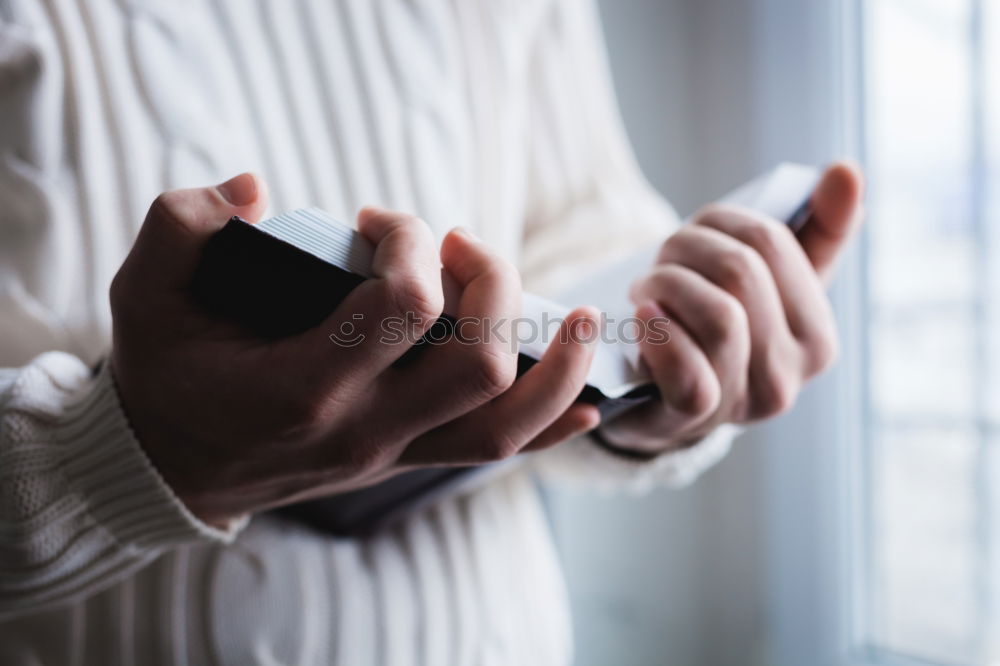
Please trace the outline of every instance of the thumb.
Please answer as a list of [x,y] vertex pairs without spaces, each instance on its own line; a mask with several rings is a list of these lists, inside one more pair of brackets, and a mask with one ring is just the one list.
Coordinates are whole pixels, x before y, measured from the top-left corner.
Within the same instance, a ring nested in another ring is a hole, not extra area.
[[158,196],[151,206],[134,245],[123,267],[132,279],[167,288],[183,288],[188,286],[195,272],[205,242],[233,216],[239,216],[251,222],[257,222],[267,205],[267,190],[263,180],[251,173],[242,173],[214,187],[198,188],[169,191]]
[[798,234],[799,241],[817,272],[824,280],[829,278],[837,257],[847,241],[860,225],[862,218],[862,200],[864,188],[863,174],[858,166],[848,162],[837,162],[828,167],[822,176],[811,197],[812,214]]

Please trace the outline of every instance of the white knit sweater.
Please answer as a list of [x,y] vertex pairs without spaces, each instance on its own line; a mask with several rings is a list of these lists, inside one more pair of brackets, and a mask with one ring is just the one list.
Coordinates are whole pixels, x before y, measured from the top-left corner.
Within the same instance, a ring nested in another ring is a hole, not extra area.
[[[259,171],[271,184],[273,212],[315,204],[346,220],[367,202],[416,212],[441,232],[459,223],[471,227],[520,266],[528,289],[552,294],[586,270],[644,244],[658,242],[676,225],[676,216],[645,184],[627,147],[612,98],[593,5],[584,0],[0,0],[0,368],[0,491],[0,664],[567,664],[572,641],[563,585],[530,471],[518,471],[468,496],[448,500],[392,531],[366,541],[336,540],[266,515],[222,533],[195,520],[159,477],[130,431],[107,371],[91,372],[110,344],[109,284],[154,196],[164,189],[212,184],[243,170]],[[726,452],[729,434],[721,432],[690,449],[641,464],[615,458],[581,437],[535,457],[533,466],[552,477],[639,486],[688,481]]]

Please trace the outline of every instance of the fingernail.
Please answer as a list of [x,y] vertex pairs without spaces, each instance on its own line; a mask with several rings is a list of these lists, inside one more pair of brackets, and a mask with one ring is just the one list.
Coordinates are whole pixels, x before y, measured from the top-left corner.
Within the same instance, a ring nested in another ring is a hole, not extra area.
[[482,239],[477,234],[467,227],[463,226],[456,226],[452,231],[461,235],[466,238],[475,242],[482,242]]
[[234,206],[245,206],[251,204],[256,200],[258,193],[258,188],[256,179],[251,173],[242,173],[232,178],[217,186],[216,188],[220,195],[230,204]]
[[597,337],[597,323],[589,317],[581,316],[576,319],[573,323],[573,340],[579,343],[589,344],[596,341]]

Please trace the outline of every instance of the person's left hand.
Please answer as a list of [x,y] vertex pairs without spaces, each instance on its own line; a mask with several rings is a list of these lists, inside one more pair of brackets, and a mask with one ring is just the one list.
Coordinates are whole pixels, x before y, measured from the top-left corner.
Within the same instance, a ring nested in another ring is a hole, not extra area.
[[721,423],[745,423],[779,414],[791,407],[805,382],[831,365],[837,351],[836,325],[824,290],[839,252],[861,222],[863,181],[859,168],[839,162],[826,170],[811,199],[813,214],[797,236],[778,221],[741,208],[717,205],[706,207],[689,224],[665,241],[653,270],[634,283],[630,294],[642,321],[669,318],[669,342],[642,343],[642,354],[659,388],[662,400],[633,410],[601,426],[600,433],[611,445],[639,454],[653,455],[700,439]]

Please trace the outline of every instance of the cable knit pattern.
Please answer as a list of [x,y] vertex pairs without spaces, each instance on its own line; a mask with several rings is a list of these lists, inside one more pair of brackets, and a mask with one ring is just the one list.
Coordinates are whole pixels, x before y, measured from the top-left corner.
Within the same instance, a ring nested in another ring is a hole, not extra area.
[[117,577],[144,564],[163,549],[201,540],[232,541],[239,524],[224,532],[197,521],[161,480],[136,442],[120,408],[110,374],[104,367],[93,379],[84,364],[65,354],[54,352],[41,356],[20,373],[0,375],[0,535],[0,618],[15,614],[27,604],[40,605],[51,599],[63,599],[95,586],[108,576]]
[[438,234],[457,224],[469,227],[522,268],[526,289],[553,296],[584,272],[663,239],[679,222],[671,209],[644,181],[629,150],[613,100],[593,0],[0,0],[0,368],[0,492],[0,664],[490,664],[569,664],[571,640],[565,592],[531,470],[558,479],[637,489],[688,482],[724,454],[733,433],[724,428],[696,446],[642,463],[617,458],[583,437],[535,456],[529,464],[470,494],[449,499],[384,534],[362,541],[336,540],[265,514],[219,531],[197,521],[158,476],[131,432],[106,366],[92,372],[111,344],[107,288],[133,240],[149,203],[162,190],[215,183],[246,169],[260,172],[271,185],[273,212],[316,205],[345,220],[369,202],[410,211],[426,219]]

